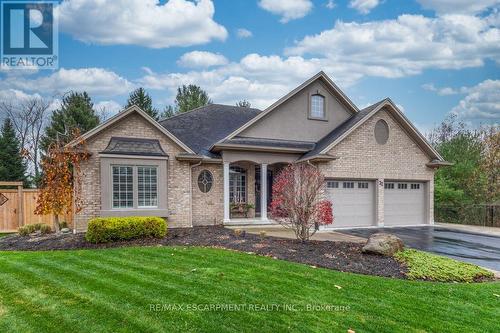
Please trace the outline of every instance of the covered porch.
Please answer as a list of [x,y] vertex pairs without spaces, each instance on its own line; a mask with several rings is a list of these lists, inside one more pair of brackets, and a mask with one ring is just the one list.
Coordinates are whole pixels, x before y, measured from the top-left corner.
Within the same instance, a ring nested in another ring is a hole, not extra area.
[[226,225],[271,225],[276,223],[268,217],[268,207],[272,200],[272,186],[275,176],[286,166],[298,158],[293,154],[286,154],[245,152],[225,151],[222,153],[223,159],[223,189],[224,210],[223,223]]

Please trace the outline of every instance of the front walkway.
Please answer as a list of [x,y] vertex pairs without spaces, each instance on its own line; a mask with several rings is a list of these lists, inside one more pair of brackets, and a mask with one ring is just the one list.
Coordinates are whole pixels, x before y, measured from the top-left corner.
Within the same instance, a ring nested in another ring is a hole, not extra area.
[[[271,226],[265,226],[259,225],[251,226],[245,225],[247,226],[226,226],[227,228],[234,229],[238,229],[243,230],[249,233],[256,234],[260,234],[263,230],[267,236],[277,237],[291,239],[296,239],[294,232],[279,225]],[[312,240],[327,241],[346,242],[361,243],[365,243],[366,239],[362,237],[355,236],[333,231],[319,231],[311,238]]]

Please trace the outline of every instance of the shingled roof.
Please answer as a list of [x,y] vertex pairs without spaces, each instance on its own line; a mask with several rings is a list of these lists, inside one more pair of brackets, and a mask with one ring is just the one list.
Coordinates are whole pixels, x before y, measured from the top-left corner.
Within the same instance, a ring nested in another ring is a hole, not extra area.
[[197,154],[215,158],[220,156],[210,151],[212,145],[224,138],[260,113],[260,109],[217,104],[211,104],[159,121],[160,124],[190,148]]
[[105,150],[101,152],[107,154],[130,155],[153,156],[168,156],[163,150],[158,140],[152,139],[134,138],[116,137],[112,137],[109,142]]

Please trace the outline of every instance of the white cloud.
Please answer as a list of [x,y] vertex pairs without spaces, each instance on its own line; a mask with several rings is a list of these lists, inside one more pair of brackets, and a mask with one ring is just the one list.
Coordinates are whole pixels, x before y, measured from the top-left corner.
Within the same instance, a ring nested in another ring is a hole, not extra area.
[[[191,71],[184,73],[175,72],[169,73],[155,73],[148,69],[138,83],[148,89],[165,90],[169,92],[172,99],[178,86],[184,84],[197,84],[207,91],[214,102],[219,103],[233,104],[237,101],[244,98],[250,101],[254,107],[265,108],[299,84],[316,73],[323,68],[330,74],[335,73],[319,61],[315,59],[306,60],[301,57],[262,56],[258,54],[249,54],[240,60],[211,70]],[[344,77],[350,80],[349,73],[345,72]]]
[[20,102],[30,100],[28,99],[34,98],[38,98],[42,97],[38,94],[39,93],[29,94],[23,91],[15,89],[3,89],[5,90],[0,90],[0,103],[8,103],[16,101]]
[[379,5],[380,0],[351,0],[349,4],[349,7],[354,9],[361,13],[362,14],[367,14],[374,8]]
[[113,100],[104,100],[106,101],[101,101],[94,104],[94,109],[108,113],[112,114],[116,114],[117,113],[124,108],[123,107],[123,106],[117,102]]
[[430,9],[442,14],[451,13],[473,14],[484,11],[485,9],[494,7],[496,5],[500,4],[500,0],[416,0],[421,4],[423,8]]
[[312,1],[308,0],[260,0],[258,5],[265,10],[277,15],[281,16],[280,23],[286,23],[292,20],[301,18],[305,16],[310,12],[313,7]]
[[99,96],[110,96],[123,94],[128,92],[135,86],[126,79],[111,71],[100,68],[67,69],[62,68],[48,76],[43,76],[34,78],[22,77],[7,77],[0,82],[0,88],[9,88],[32,92],[37,92],[43,94],[62,94],[70,90],[79,91],[87,91],[89,94]]
[[223,55],[204,51],[194,51],[187,53],[183,54],[177,62],[178,66],[193,68],[207,68],[207,67],[224,65],[228,63],[228,61]]
[[329,9],[334,9],[336,7],[336,3],[332,0],[327,0],[329,1],[325,4],[325,8],[326,7]]
[[354,74],[394,78],[418,74],[427,69],[458,69],[483,66],[485,59],[493,59],[500,64],[500,29],[498,28],[499,14],[495,13],[485,18],[462,15],[446,15],[441,17],[429,18],[419,15],[401,15],[397,19],[359,23],[355,22],[347,23],[337,21],[332,29],[324,31],[316,35],[308,36],[296,42],[295,46],[285,50],[286,55],[317,55],[323,58],[325,62],[348,68]]
[[56,8],[56,13],[59,17],[60,30],[71,35],[75,38],[84,42],[108,45],[138,45],[153,48],[163,48],[175,46],[186,46],[207,43],[215,39],[220,40],[226,40],[227,32],[225,28],[213,20],[215,9],[211,0],[198,0],[194,2],[185,0],[171,0],[163,4],[156,0],[66,0]]
[[467,88],[465,87],[464,87],[457,89],[449,87],[438,88],[434,86],[435,85],[431,83],[427,83],[422,85],[422,88],[425,90],[435,92],[439,95],[442,96],[454,95],[456,94],[463,93],[467,92]]
[[244,28],[240,28],[237,30],[237,34],[238,38],[248,38],[253,36],[253,33],[251,31]]
[[491,122],[500,123],[500,80],[485,80],[477,85],[468,89],[468,94],[450,111],[462,118],[473,121]]

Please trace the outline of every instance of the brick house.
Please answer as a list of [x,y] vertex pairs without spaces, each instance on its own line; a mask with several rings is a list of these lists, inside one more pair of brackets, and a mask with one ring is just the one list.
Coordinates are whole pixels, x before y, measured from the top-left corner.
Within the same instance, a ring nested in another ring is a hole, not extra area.
[[271,199],[271,189],[273,178],[285,164],[300,162],[318,166],[326,178],[324,195],[332,201],[335,219],[333,227],[403,226],[433,224],[433,203],[434,173],[437,167],[448,165],[389,98],[361,110],[337,87],[325,73],[320,72],[264,110],[224,105],[212,104],[157,122],[135,106],[124,110],[70,144],[77,145],[82,140],[92,156],[82,165],[83,179],[81,186],[83,208],[74,218],[76,230],[84,231],[90,218],[100,216],[154,215],[168,218],[170,227],[184,227],[219,224],[261,224],[272,223],[267,216],[267,207]]

